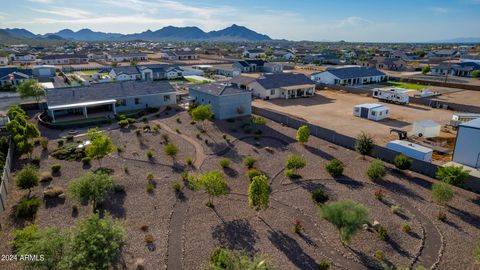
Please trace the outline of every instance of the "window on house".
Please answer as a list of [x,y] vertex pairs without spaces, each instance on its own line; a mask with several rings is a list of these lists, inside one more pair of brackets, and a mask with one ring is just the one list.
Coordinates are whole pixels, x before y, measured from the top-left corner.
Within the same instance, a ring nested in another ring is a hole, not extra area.
[[375,116],[376,114],[373,110],[371,114],[373,116]]
[[117,99],[116,106],[126,106],[126,99],[119,99],[118,101]]
[[271,92],[270,95],[275,95],[275,91],[276,93],[275,89],[273,89],[269,92]]
[[135,98],[134,100],[135,104],[140,104],[141,103],[141,99],[139,98]]
[[166,102],[170,101],[170,95],[165,95],[164,98],[164,102]]

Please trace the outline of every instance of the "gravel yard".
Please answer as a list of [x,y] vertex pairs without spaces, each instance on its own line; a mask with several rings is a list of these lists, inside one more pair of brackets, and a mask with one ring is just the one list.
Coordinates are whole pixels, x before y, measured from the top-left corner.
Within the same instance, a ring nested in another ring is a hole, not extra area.
[[[102,160],[102,167],[113,169],[113,178],[124,187],[124,192],[112,192],[100,208],[123,222],[127,235],[119,264],[121,269],[133,269],[136,259],[145,259],[145,269],[200,269],[207,266],[210,254],[217,246],[243,251],[250,255],[261,254],[277,269],[317,269],[322,261],[332,261],[332,269],[382,269],[374,255],[379,249],[383,252],[388,263],[400,267],[415,265],[433,266],[437,269],[477,269],[471,252],[478,235],[480,221],[479,196],[457,188],[455,197],[446,208],[448,222],[439,222],[436,217],[440,207],[431,202],[430,184],[436,180],[411,172],[400,173],[387,164],[387,176],[378,183],[371,182],[365,174],[371,158],[362,159],[354,152],[313,137],[304,146],[296,143],[294,130],[268,120],[266,125],[245,125],[249,119],[194,123],[185,111],[168,110],[146,123],[137,123],[136,127],[161,125],[159,131],[143,132],[138,136],[134,128],[113,130],[105,132],[122,151],[112,153]],[[362,230],[354,236],[349,246],[342,245],[335,227],[319,217],[319,206],[312,201],[310,192],[317,187],[324,189],[332,201],[348,199],[361,203],[369,209],[369,223],[376,221],[387,228],[389,238],[385,241],[381,240],[373,229]],[[203,191],[194,191],[184,187],[182,196],[177,196],[171,189],[171,181],[180,180],[185,169],[195,176],[214,169],[225,173],[229,188],[229,194],[214,199],[215,208],[206,208],[207,194]],[[40,227],[55,226],[66,229],[91,213],[91,206],[79,205],[78,214],[72,214],[72,206],[76,204],[67,194],[66,198],[45,201],[34,220]],[[245,175],[247,170],[242,161],[245,156],[254,156],[257,160],[255,167],[268,176],[271,189],[270,206],[257,217],[256,212],[248,207],[247,193],[249,182]],[[95,160],[90,167],[82,166],[82,162],[58,160],[36,146],[33,156],[41,158],[39,171],[49,171],[52,164],[62,164],[61,174],[54,176],[51,185],[66,188],[71,180],[100,166]],[[11,215],[3,215],[1,221],[0,254],[12,254],[11,230],[25,226]],[[307,161],[307,166],[299,171],[301,178],[293,180],[284,175],[285,162],[289,154],[302,154]],[[346,165],[343,177],[333,179],[324,169],[325,163],[336,158]],[[10,213],[25,192],[18,190],[12,183],[7,201]],[[164,137],[168,133],[169,141],[179,147],[175,161],[164,153]],[[198,169],[185,163],[185,158],[204,158]],[[0,262],[0,269],[20,269],[20,263]],[[303,229],[299,235],[292,231],[295,219],[302,223]],[[230,168],[222,169],[218,163],[223,157],[231,160]],[[40,198],[47,184],[34,188],[32,194]],[[383,189],[386,195],[382,201],[375,198],[374,192]],[[154,239],[153,245],[146,245],[144,237],[150,233]],[[187,136],[201,145],[200,150],[182,136]],[[146,185],[150,182],[156,186],[152,193],[147,192]],[[410,224],[411,233],[401,231],[404,224]],[[49,152],[58,146],[55,141],[50,141]],[[394,205],[400,207],[397,214],[391,210]],[[22,158],[16,164],[17,169],[25,162]],[[154,153],[150,160],[146,154],[150,150]],[[153,180],[147,180],[148,174],[153,174]],[[202,133],[197,126],[201,126],[207,131]],[[202,155],[197,155],[196,151],[203,151]]]

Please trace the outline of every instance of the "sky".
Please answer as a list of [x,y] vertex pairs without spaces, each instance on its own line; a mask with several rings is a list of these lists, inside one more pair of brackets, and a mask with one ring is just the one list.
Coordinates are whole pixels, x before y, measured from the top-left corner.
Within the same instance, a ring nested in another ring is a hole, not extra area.
[[205,31],[218,30],[234,24],[242,25],[276,39],[323,41],[336,41],[340,40],[366,42],[414,42],[431,41],[462,37],[480,37],[480,0],[234,0],[103,0],[15,0],[0,0],[0,28],[24,28],[37,34],[51,33],[67,28],[77,31],[83,28],[89,28],[95,31],[123,33],[135,33],[147,30],[156,30],[168,25],[179,26],[197,26]]

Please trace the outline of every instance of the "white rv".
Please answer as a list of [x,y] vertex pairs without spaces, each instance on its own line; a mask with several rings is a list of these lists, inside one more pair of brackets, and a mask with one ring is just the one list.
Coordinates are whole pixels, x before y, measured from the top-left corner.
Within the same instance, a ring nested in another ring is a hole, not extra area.
[[353,113],[353,115],[362,118],[371,119],[369,120],[379,121],[383,119],[388,118],[390,115],[390,109],[387,107],[383,105],[374,103],[373,104],[365,103],[367,104],[362,104],[354,106]]
[[372,90],[372,96],[382,101],[388,102],[405,105],[409,104],[409,96],[406,94],[401,92],[405,92],[395,88],[389,89],[380,89],[376,88]]

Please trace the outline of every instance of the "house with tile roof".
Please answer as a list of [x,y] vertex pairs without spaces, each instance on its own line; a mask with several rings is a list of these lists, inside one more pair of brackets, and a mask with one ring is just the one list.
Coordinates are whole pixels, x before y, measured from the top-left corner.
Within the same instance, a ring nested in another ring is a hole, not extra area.
[[115,82],[95,84],[83,87],[75,87],[48,89],[45,90],[45,95],[48,115],[53,123],[97,117],[108,117],[113,118],[115,114],[135,110],[150,108],[156,108],[169,105],[176,104],[176,90],[166,81],[123,81],[121,82]]
[[231,84],[219,83],[211,83],[207,84],[197,85],[189,88],[189,95],[196,104],[205,105],[211,105],[215,119],[222,120],[251,115],[251,107],[252,93],[246,89],[242,89]]
[[347,68],[327,69],[326,71],[312,74],[311,79],[317,83],[337,85],[347,85],[351,86],[372,83],[378,83],[387,80],[387,75],[380,71],[375,68],[359,67],[345,67]]
[[287,99],[306,97],[312,97],[315,93],[315,83],[313,81],[303,74],[289,73],[275,73],[271,74],[265,74],[258,78],[243,76],[244,75],[235,77],[230,81],[232,85],[237,86],[238,88],[250,90],[253,96],[267,100],[280,98]]

